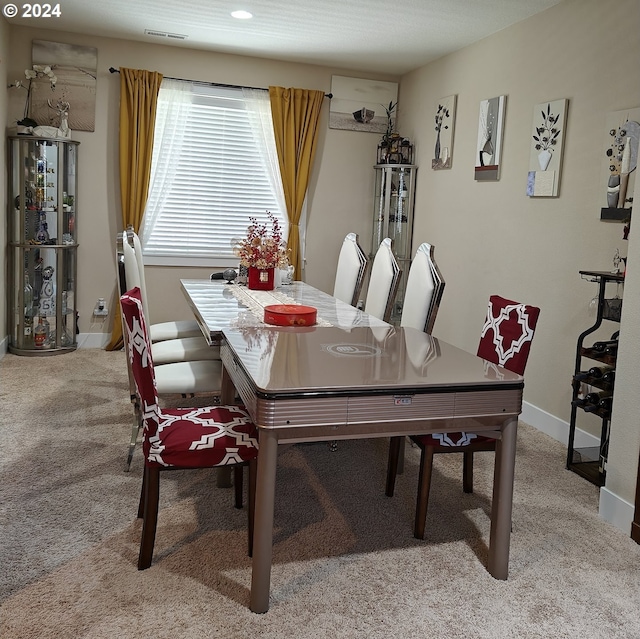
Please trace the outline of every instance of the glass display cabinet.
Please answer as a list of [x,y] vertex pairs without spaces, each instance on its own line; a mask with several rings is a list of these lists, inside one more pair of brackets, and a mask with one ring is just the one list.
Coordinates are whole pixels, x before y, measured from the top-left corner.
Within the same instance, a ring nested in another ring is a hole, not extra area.
[[392,323],[399,323],[402,312],[404,293],[411,260],[412,238],[414,210],[414,194],[417,166],[407,164],[378,164],[374,166],[376,173],[374,199],[374,224],[372,236],[372,245],[370,259],[373,259],[380,243],[384,238],[389,237],[392,241],[393,251],[402,273],[391,317]]
[[9,138],[8,189],[8,304],[9,352],[21,355],[50,355],[68,352],[76,349],[76,279],[77,257],[76,195],[77,191],[77,148],[79,143],[74,141],[30,136],[13,136]]

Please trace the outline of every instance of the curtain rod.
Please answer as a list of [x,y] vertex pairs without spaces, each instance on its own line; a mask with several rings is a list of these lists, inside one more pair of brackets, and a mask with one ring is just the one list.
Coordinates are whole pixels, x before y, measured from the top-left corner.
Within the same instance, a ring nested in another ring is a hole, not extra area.
[[[175,80],[192,82],[196,84],[200,84],[204,85],[220,87],[224,88],[245,89],[251,89],[255,90],[268,91],[268,89],[261,87],[252,87],[239,85],[225,84],[212,82],[200,81],[195,81],[187,80],[180,78],[175,78],[167,76],[163,76],[170,80]],[[120,73],[119,69],[113,67],[109,68],[110,73]],[[324,96],[330,99],[333,97],[333,93],[329,93]]]

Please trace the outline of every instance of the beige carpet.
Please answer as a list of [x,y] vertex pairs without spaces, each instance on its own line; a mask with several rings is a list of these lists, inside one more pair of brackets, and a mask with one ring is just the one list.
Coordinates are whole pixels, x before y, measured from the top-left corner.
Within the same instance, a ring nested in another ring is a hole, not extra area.
[[411,448],[393,500],[385,497],[386,441],[342,441],[336,453],[323,444],[288,447],[280,456],[270,612],[261,616],[248,611],[251,561],[246,554],[246,512],[233,509],[231,490],[216,488],[214,473],[205,471],[167,473],[162,476],[160,520],[153,566],[143,573],[136,570],[140,523],[135,519],[142,464],[138,450],[130,474],[123,471],[131,421],[123,353],[83,350],[58,357],[4,357],[0,362],[0,631],[1,639],[52,638],[314,638],[537,638],[590,637],[639,639],[640,635],[640,549],[628,536],[597,518],[598,489],[564,468],[564,447],[524,424],[520,427],[509,581],[496,581],[486,572],[492,455],[477,454],[476,493],[466,496],[461,489],[461,462],[455,454],[437,457],[426,541],[411,537],[419,451]]

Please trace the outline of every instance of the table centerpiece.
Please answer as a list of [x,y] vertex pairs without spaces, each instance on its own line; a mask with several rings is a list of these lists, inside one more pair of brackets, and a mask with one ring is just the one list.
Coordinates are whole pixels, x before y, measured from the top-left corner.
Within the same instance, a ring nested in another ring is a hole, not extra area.
[[288,264],[288,251],[278,219],[270,212],[266,212],[270,222],[270,229],[267,222],[260,222],[256,217],[249,217],[250,223],[247,229],[246,237],[238,241],[234,247],[234,252],[240,259],[240,265],[248,267],[248,277],[247,284],[248,288],[256,290],[273,290],[275,283],[274,273],[276,268],[286,268]]

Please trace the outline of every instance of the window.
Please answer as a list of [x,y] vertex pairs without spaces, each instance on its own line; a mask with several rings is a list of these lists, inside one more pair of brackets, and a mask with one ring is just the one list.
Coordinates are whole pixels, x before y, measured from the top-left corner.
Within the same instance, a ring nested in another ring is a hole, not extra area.
[[[277,162],[274,167],[275,144],[271,125],[268,93],[264,91],[249,92],[238,89],[201,85],[180,81],[163,80],[158,99],[153,159],[148,201],[141,233],[145,264],[227,266],[239,263],[232,251],[233,240],[245,234],[251,216],[266,221],[268,210],[277,216],[285,233],[288,228]],[[267,112],[268,126],[261,125]],[[258,113],[258,108],[262,108],[262,121]]]

